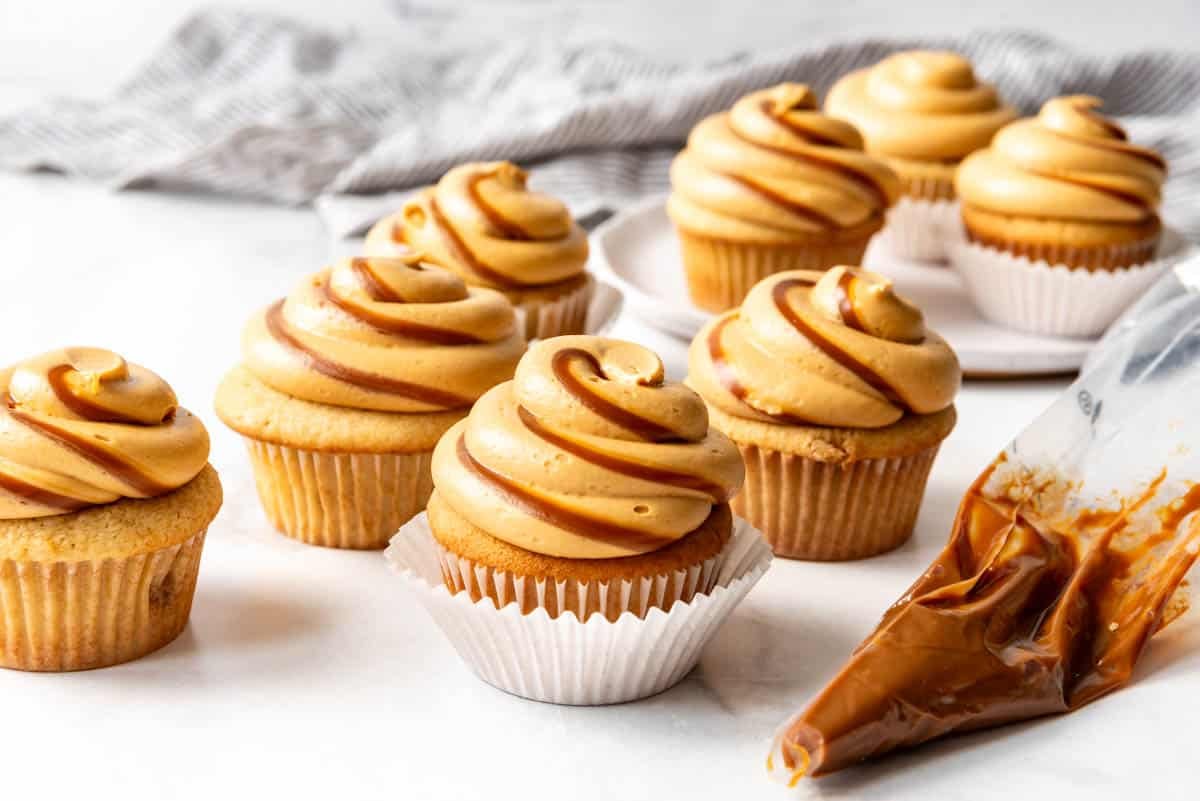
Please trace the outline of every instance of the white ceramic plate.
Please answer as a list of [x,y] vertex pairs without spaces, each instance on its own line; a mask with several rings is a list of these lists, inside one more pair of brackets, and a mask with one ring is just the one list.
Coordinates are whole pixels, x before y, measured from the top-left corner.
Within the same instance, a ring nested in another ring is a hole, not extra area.
[[[931,327],[945,337],[957,353],[965,373],[973,377],[1046,375],[1074,371],[1080,368],[1094,340],[1043,337],[1006,329],[984,320],[974,307],[956,273],[946,267],[918,265],[897,260],[873,245],[866,254],[864,266],[893,278],[900,291],[922,308]],[[651,326],[681,338],[691,339],[713,315],[692,305],[688,298],[677,240],[665,210],[665,198],[655,196],[614,217],[593,234],[594,268],[623,292],[628,310]]]

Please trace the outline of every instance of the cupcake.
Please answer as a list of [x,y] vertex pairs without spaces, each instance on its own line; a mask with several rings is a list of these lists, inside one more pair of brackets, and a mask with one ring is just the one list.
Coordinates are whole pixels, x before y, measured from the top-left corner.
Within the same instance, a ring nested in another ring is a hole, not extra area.
[[[634,343],[572,335],[535,343],[518,365],[514,379],[489,391],[438,443],[433,460],[434,491],[428,506],[428,522],[441,551],[443,577],[450,591],[491,599],[497,606],[515,602],[526,613],[541,607],[553,618],[571,611],[581,621],[598,612],[612,621],[627,610],[642,618],[653,608],[665,610],[711,590],[718,575],[714,565],[731,538],[733,520],[728,501],[740,488],[744,472],[737,449],[723,434],[710,428],[704,402],[686,386],[665,382],[662,362],[653,352]],[[622,593],[616,587],[663,577],[653,592]]]
[[773,276],[756,285],[740,308],[719,316],[700,332],[690,347],[688,382],[708,403],[712,424],[736,442],[746,463],[746,488],[733,500],[733,510],[761,530],[777,555],[811,560],[842,560],[866,557],[895,548],[911,536],[933,459],[957,419],[952,403],[962,378],[956,356],[943,339],[926,328],[920,311],[895,294],[887,278],[840,265],[826,272],[795,271]]
[[862,152],[863,140],[853,126],[820,113],[813,93],[806,85],[786,83],[742,97],[731,110],[704,119],[691,131],[686,148],[671,163],[671,193],[666,209],[678,233],[691,299],[701,308],[720,312],[739,304],[753,285],[770,274],[792,269],[824,270],[841,263],[859,263],[869,240],[883,225],[887,209],[894,203],[901,189],[897,177],[886,165]]
[[0,667],[37,671],[67,671],[105,667],[141,657],[171,642],[183,629],[189,617],[206,529],[221,507],[222,488],[215,472],[208,464],[209,437],[200,420],[178,405],[172,389],[157,375],[104,349],[68,348],[43,354],[0,372],[0,606]]
[[251,318],[243,334],[243,363],[224,377],[216,397],[216,411],[223,421],[246,439],[261,502],[271,523],[286,535],[311,544],[356,549],[382,548],[398,527],[424,507],[431,491],[430,461],[437,438],[465,416],[472,403],[489,388],[511,377],[525,345],[513,308],[499,292],[467,286],[453,273],[425,264],[417,253],[400,258],[352,259],[305,278],[287,299],[274,303]]
[[854,123],[865,139],[867,152],[886,161],[902,180],[904,197],[892,212],[884,236],[894,253],[904,258],[933,261],[944,259],[946,228],[956,225],[954,174],[958,163],[971,153],[987,146],[995,133],[1018,116],[1014,108],[1002,102],[993,86],[978,81],[968,60],[951,52],[910,51],[893,54],[874,66],[847,74],[833,86],[825,103],[827,113]]
[[468,285],[498,290],[523,313],[526,339],[584,333],[588,308],[594,289],[593,280],[585,270],[589,249],[586,232],[573,220],[564,204],[553,198],[527,190],[527,173],[510,162],[468,163],[448,171],[435,186],[425,188],[397,213],[381,220],[367,233],[366,254],[393,256],[409,248],[420,250],[433,262],[457,273]]
[[1141,267],[1154,264],[1163,227],[1157,212],[1167,165],[1155,151],[1128,143],[1124,130],[1095,111],[1101,104],[1096,98],[1071,95],[1046,102],[1037,117],[1015,121],[997,134],[991,146],[965,159],[956,178],[967,242],[955,248],[956,260],[980,309],[992,320],[1039,333],[1084,336],[1098,334],[1158,273]]

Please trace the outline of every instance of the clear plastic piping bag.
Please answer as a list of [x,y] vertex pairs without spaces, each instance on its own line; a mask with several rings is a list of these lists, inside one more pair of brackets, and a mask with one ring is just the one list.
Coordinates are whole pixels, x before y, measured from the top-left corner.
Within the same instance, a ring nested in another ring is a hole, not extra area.
[[1200,549],[1200,293],[1191,289],[1192,277],[1200,278],[1200,261],[1191,261],[1169,274],[1115,326],[1077,381],[985,468],[964,496],[947,545],[819,694],[779,729],[767,761],[768,771],[790,783],[847,768],[861,761],[949,734],[1078,709],[1132,680],[1136,662],[1154,633],[1188,608],[1185,594],[1178,592]]
[[1139,481],[1147,482],[1165,468],[1171,481],[1200,480],[1200,294],[1200,256],[1193,256],[1166,274],[1112,326],[1091,354],[1079,379],[1008,447],[1009,460],[1032,466],[1052,466],[1082,481],[1081,501],[1093,500],[1112,490],[1130,492]]

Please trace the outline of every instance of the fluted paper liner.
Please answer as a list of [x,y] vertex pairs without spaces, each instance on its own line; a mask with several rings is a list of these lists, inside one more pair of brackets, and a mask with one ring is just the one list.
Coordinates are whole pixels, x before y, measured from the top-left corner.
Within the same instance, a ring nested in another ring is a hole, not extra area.
[[903,193],[902,197],[917,200],[933,201],[942,200],[950,201],[955,200],[956,196],[953,180],[949,178],[926,175],[911,171],[893,161],[887,161],[894,168],[901,178]]
[[106,667],[139,658],[170,643],[182,632],[189,618],[205,535],[203,530],[179,544],[125,558],[73,561],[0,560],[0,666],[31,671],[71,671]]
[[554,300],[527,301],[516,304],[524,322],[526,340],[543,339],[563,335],[587,333],[589,307],[595,290],[595,279],[590,279],[579,287]]
[[959,225],[959,203],[954,200],[933,200],[903,197],[889,210],[885,227],[878,236],[881,245],[896,257],[906,260],[930,263],[945,262],[947,241]]
[[947,250],[953,265],[961,276],[974,303],[984,317],[1001,325],[1040,335],[1090,338],[1100,334],[1169,267],[1181,258],[1187,247],[1182,237],[1169,229],[1164,229],[1156,259],[1140,265],[1109,270],[1076,269],[1017,256],[958,237],[948,243]]
[[738,442],[746,467],[746,479],[742,492],[731,501],[733,509],[761,531],[777,556],[818,561],[834,561],[864,558],[892,550],[908,540],[914,528],[930,470],[940,445],[906,456],[883,459],[865,459],[843,466]]
[[409,453],[360,453],[308,451],[246,437],[246,442],[262,507],[273,526],[290,537],[309,544],[346,549],[382,549],[399,526],[424,509],[432,492],[431,462],[433,449]]
[[740,304],[753,286],[766,277],[782,271],[801,269],[823,271],[840,264],[859,265],[873,232],[856,241],[827,244],[783,245],[766,245],[734,242],[698,236],[677,227],[690,297],[696,306],[714,312],[724,311]]
[[[731,540],[702,572],[712,575],[712,589],[669,604],[669,612],[655,606],[638,615],[644,598],[672,582],[617,582],[605,589],[605,600],[616,597],[627,607],[614,621],[595,613],[582,622],[574,613],[551,615],[542,604],[522,613],[521,603],[505,602],[499,609],[490,597],[473,600],[468,592],[450,592],[443,574],[446,559],[423,514],[411,519],[392,540],[385,556],[441,628],[463,660],[484,681],[504,691],[538,701],[575,705],[597,705],[627,702],[662,692],[680,681],[694,667],[705,644],[768,568],[772,555],[758,532],[745,521],[735,518]],[[479,572],[474,581],[492,581],[497,589],[533,584],[537,598],[554,598],[562,611],[588,607],[589,603],[568,597],[573,593],[551,581],[515,578]],[[679,588],[689,584],[681,570],[672,580]]]

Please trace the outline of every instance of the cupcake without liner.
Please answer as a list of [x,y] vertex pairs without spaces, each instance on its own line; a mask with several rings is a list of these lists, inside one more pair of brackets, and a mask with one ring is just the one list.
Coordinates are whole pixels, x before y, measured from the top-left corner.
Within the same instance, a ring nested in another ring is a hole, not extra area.
[[430,466],[434,444],[488,388],[510,377],[525,344],[512,307],[502,295],[491,290],[467,287],[455,274],[424,262],[417,252],[398,259],[351,259],[304,279],[288,298],[253,316],[243,334],[243,363],[228,373],[218,390],[215,407],[222,420],[245,438],[262,506],[272,524],[284,534],[308,544],[351,549],[380,549],[403,523],[424,508],[432,489]]
[[0,667],[32,671],[71,671],[105,667],[137,659],[175,640],[188,622],[207,528],[222,505],[222,488],[215,472],[207,463],[210,439],[199,420],[178,405],[173,392],[158,376],[108,351],[91,348],[69,348],[42,355],[0,372],[0,393],[9,400],[0,410],[0,632]]
[[588,306],[596,286],[586,269],[589,250],[587,235],[559,200],[527,190],[528,173],[509,162],[466,163],[447,172],[436,185],[425,188],[399,211],[377,222],[367,234],[365,247],[368,256],[394,256],[408,248],[424,252],[429,260],[456,273],[466,284],[500,291],[522,313],[526,339],[584,333]]
[[1158,210],[1167,165],[1156,152],[1129,143],[1122,128],[1096,111],[1101,101],[1087,96],[1070,96],[1047,101],[1037,116],[1012,123],[997,134],[991,146],[965,160],[956,178],[966,240],[952,244],[953,258],[981,312],[994,321],[1033,333],[1083,337],[1097,335],[1158,276],[1178,249],[1177,241],[1164,241]]
[[708,403],[712,425],[735,441],[745,461],[747,483],[733,502],[734,511],[762,531],[777,556],[815,560],[860,559],[894,549],[911,537],[935,455],[957,420],[952,403],[961,379],[957,358],[943,339],[925,328],[922,313],[894,293],[887,278],[840,265],[825,273],[791,272],[768,278],[753,289],[741,307],[711,321],[697,336],[690,347],[688,381]]
[[891,252],[903,259],[934,262],[946,260],[946,211],[955,199],[954,175],[959,162],[969,154],[987,146],[995,132],[1017,117],[1016,110],[1002,101],[991,85],[977,80],[970,61],[952,52],[907,51],[893,54],[872,67],[850,73],[834,84],[824,105],[829,115],[851,121],[863,135],[867,152],[885,161],[901,178],[904,197],[901,208],[894,209],[881,236]]
[[667,210],[679,237],[689,292],[695,305],[710,311],[723,311],[739,304],[754,284],[771,274],[792,269],[823,270],[840,263],[859,263],[870,239],[883,227],[886,212],[900,194],[899,179],[886,165],[862,152],[863,140],[853,126],[820,113],[812,90],[802,84],[786,83],[742,97],[729,111],[707,117],[692,130],[686,147],[673,161]]
[[[436,554],[437,574],[449,593],[496,610],[553,621],[571,618],[581,631],[596,618],[634,632],[622,619],[649,620],[716,592],[737,538],[729,501],[741,485],[744,469],[734,444],[709,426],[704,402],[686,386],[666,382],[662,363],[654,353],[632,342],[571,335],[534,343],[518,365],[514,379],[489,391],[438,443],[433,462],[434,491],[426,515]],[[665,665],[641,665],[661,676],[683,676]]]

